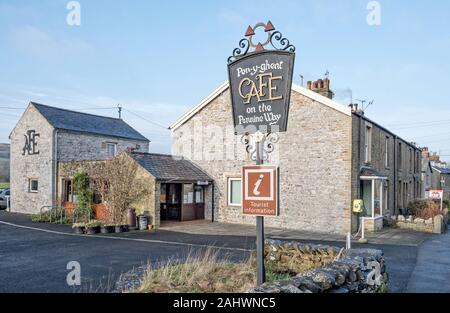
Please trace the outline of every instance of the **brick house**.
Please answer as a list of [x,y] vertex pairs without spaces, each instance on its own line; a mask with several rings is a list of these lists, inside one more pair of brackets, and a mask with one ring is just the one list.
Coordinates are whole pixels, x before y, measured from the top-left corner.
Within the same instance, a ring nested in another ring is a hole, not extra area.
[[59,204],[58,198],[63,194],[68,194],[73,188],[73,182],[70,177],[65,177],[64,183],[59,181],[58,168],[58,162],[89,160],[104,160],[114,156],[121,151],[132,149],[136,151],[147,152],[149,148],[149,140],[147,139],[121,119],[101,116],[72,111],[30,102],[27,108],[10,134],[11,146],[11,208],[12,212],[38,213],[41,207]]
[[[382,227],[383,218],[396,214],[406,206],[408,202],[421,196],[421,155],[419,149],[365,116],[361,111],[354,107],[344,106],[333,100],[328,78],[308,83],[307,88],[293,84],[287,132],[281,133],[274,153],[269,156],[268,163],[280,165],[280,213],[278,217],[265,219],[267,226],[342,234],[358,230],[361,216],[365,219],[366,229],[377,230]],[[239,136],[234,134],[230,95],[228,83],[224,83],[197,105],[171,125],[173,137],[172,153],[190,159],[214,179],[214,185],[206,190],[208,197],[213,195],[215,206],[206,206],[205,218],[214,216],[217,221],[233,223],[253,223],[255,218],[241,215],[240,198],[240,167],[244,164],[253,164]],[[353,199],[364,199],[364,212],[358,215],[351,212]]]

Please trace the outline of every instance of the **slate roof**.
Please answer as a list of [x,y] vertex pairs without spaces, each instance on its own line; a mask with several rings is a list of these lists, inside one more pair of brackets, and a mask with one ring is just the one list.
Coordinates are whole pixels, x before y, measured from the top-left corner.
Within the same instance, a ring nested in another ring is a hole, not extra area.
[[54,128],[64,130],[78,132],[82,132],[130,139],[149,142],[149,140],[142,135],[121,119],[102,116],[79,112],[58,108],[36,103],[30,102],[44,117]]
[[203,171],[192,162],[184,158],[168,155],[149,153],[133,152],[129,155],[158,180],[169,181],[214,181],[211,177]]
[[432,169],[437,171],[442,174],[450,174],[450,169],[448,168],[439,167],[435,166],[432,166]]

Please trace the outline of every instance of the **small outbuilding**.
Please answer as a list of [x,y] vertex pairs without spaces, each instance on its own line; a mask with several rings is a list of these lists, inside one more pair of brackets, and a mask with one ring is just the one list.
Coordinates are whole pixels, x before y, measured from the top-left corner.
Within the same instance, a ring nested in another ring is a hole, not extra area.
[[[161,221],[185,221],[210,219],[214,217],[205,215],[205,209],[212,212],[212,196],[211,192],[213,183],[212,178],[189,160],[169,155],[138,152],[124,152],[117,157],[119,168],[126,171],[130,163],[139,166],[135,172],[139,180],[130,179],[128,189],[140,188],[144,185],[146,189],[145,195],[131,204],[130,208],[136,209],[137,214],[144,214],[150,216],[150,221],[156,228],[160,226]],[[62,204],[69,211],[77,206],[77,188],[64,188],[64,186],[74,186],[74,176],[81,171],[86,172],[92,182],[101,176],[101,167],[106,161],[83,161],[79,162],[61,162],[59,168],[61,187],[61,194]],[[93,193],[93,207],[95,215],[99,218],[106,218],[107,204],[99,193]],[[128,177],[125,172],[123,177]]]

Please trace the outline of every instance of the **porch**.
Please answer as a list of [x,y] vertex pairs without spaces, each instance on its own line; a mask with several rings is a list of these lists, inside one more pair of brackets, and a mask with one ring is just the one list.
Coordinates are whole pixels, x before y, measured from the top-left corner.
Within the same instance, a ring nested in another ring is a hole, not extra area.
[[388,205],[388,178],[382,174],[369,167],[361,169],[360,180],[360,196],[363,201],[363,209],[359,217],[359,228],[364,227],[364,230],[370,232],[375,232],[380,231],[383,227],[383,218]]

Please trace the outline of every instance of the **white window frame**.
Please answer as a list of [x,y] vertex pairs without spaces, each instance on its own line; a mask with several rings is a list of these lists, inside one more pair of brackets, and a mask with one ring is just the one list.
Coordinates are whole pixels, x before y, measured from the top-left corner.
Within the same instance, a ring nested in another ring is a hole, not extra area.
[[390,138],[391,137],[387,136],[385,138],[385,168],[388,169],[389,169],[389,144]]
[[114,146],[114,155],[111,157],[115,157],[117,154],[117,143],[109,142],[107,142],[106,145],[106,151],[108,155],[108,156],[112,156],[109,153],[109,147],[110,145]]
[[[30,178],[29,181],[29,187],[28,189],[30,193],[38,193],[39,189],[39,180],[35,178]],[[37,189],[32,189],[32,184],[33,186],[32,182],[35,181],[37,182]]]
[[365,151],[365,163],[367,164],[371,162],[371,158],[372,146],[371,148],[372,142],[372,125],[368,123],[366,123],[365,128],[365,147],[364,145]]
[[231,203],[231,189],[232,181],[240,181],[241,183],[241,189],[242,187],[242,179],[239,177],[227,177],[227,205],[233,207],[241,207],[242,205],[242,197],[241,199],[241,203],[237,204],[238,203]]

